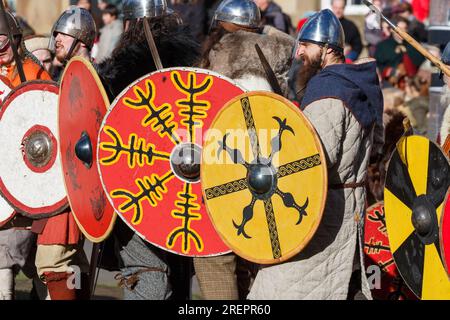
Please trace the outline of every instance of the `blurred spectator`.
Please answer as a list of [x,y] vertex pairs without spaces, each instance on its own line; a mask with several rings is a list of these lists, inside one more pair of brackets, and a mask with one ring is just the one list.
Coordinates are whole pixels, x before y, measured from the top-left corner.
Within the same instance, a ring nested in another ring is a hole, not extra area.
[[333,12],[340,21],[343,27],[345,36],[345,41],[347,49],[345,53],[347,59],[353,61],[357,60],[362,51],[363,47],[360,34],[357,27],[353,22],[349,20],[344,17],[344,13],[347,1],[345,0],[332,0],[331,4]]
[[94,13],[92,9],[92,0],[78,0],[77,5],[77,7],[82,8],[83,8],[89,11],[93,17],[96,24],[97,32],[103,27],[103,23],[102,19],[99,15]]
[[171,8],[176,11],[183,21],[185,23],[189,25],[192,33],[198,42],[202,42],[204,40],[207,30],[206,26],[207,22],[207,12],[205,4],[205,0],[169,0],[168,3]]
[[[415,76],[421,64],[424,62],[425,58],[415,49],[394,32],[393,32],[389,38],[379,43],[376,47],[375,58],[376,58],[378,67],[382,75],[383,80],[388,81],[392,86],[404,89],[405,81],[405,77],[411,78]],[[392,22],[405,32],[408,32],[408,20],[401,17],[396,17]]]
[[[380,42],[388,37],[383,31],[381,22],[382,22],[378,15],[371,11],[365,16],[365,25],[364,29],[366,42],[368,43],[369,56],[374,58],[375,53],[376,45]],[[382,4],[381,0],[373,0],[373,4],[381,10],[382,10]]]
[[109,57],[119,41],[121,36],[123,32],[123,25],[122,21],[118,19],[119,13],[117,7],[109,3],[102,12],[102,18],[105,26],[100,30],[100,36],[99,41],[97,44],[97,49],[96,53],[94,57],[97,63],[101,63],[104,59]]
[[53,57],[53,53],[49,49],[49,42],[51,38],[39,35],[33,36],[25,37],[25,41],[24,41],[26,49],[36,57],[40,62],[44,68],[48,73],[52,73],[51,72]]
[[254,0],[254,1],[260,9],[261,13],[262,23],[264,25],[269,25],[274,27],[288,34],[293,35],[294,31],[290,17],[282,11],[281,7],[272,0]]
[[399,16],[403,17],[409,21],[409,26],[408,33],[414,38],[418,41],[426,43],[428,40],[428,33],[425,27],[425,25],[416,18],[413,13],[413,9],[412,5],[406,2],[402,2],[398,7],[397,11]]
[[297,35],[303,26],[307,21],[310,17],[316,13],[315,11],[307,11],[300,20],[297,25],[296,33]]

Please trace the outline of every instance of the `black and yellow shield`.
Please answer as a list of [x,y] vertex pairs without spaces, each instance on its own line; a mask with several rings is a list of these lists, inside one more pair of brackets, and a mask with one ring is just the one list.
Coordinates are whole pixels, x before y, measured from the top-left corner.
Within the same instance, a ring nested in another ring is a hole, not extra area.
[[217,115],[206,136],[203,152],[201,175],[204,198],[210,215],[217,231],[233,251],[247,260],[262,264],[271,264],[285,261],[301,251],[312,238],[321,220],[326,198],[327,182],[327,169],[322,147],[312,126],[301,112],[287,100],[275,94],[264,92],[252,92],[239,96],[228,103]]
[[416,136],[404,136],[399,142],[391,158],[388,169],[384,194],[385,198],[385,215],[389,240],[394,259],[401,275],[413,293],[422,299],[450,299],[450,282],[445,270],[440,251],[439,226],[446,193],[450,184],[450,167],[448,161],[438,146],[424,137]]

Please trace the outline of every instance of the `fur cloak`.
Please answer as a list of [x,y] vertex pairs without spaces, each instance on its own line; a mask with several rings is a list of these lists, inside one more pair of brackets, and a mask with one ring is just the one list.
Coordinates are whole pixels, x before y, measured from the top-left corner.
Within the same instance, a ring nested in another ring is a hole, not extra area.
[[213,47],[209,54],[210,64],[209,69],[229,77],[248,90],[263,90],[272,91],[261,63],[255,48],[255,44],[259,45],[261,49],[275,73],[280,84],[282,91],[286,94],[288,90],[287,75],[291,65],[291,60],[295,42],[294,38],[272,27],[268,26],[263,29],[262,34],[254,33],[241,30],[224,35],[220,41]]

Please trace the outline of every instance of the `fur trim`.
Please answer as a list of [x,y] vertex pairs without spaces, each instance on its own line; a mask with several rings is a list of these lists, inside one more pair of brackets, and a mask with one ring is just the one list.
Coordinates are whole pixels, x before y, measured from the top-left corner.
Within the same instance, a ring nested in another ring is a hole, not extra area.
[[283,34],[281,37],[278,33],[273,32],[269,34],[259,34],[241,30],[233,33],[227,34],[214,46],[209,55],[211,65],[210,69],[232,79],[242,79],[251,75],[257,78],[261,78],[266,79],[266,75],[262,66],[255,48],[255,44],[259,45],[276,75],[283,91],[287,93],[288,88],[287,79],[287,75],[291,65],[291,59],[295,41],[293,38]]
[[241,78],[235,79],[236,82],[245,89],[249,91],[266,91],[273,92],[273,91],[269,83],[266,78],[264,78],[248,74]]
[[450,133],[450,104],[446,109],[444,114],[443,119],[442,125],[440,131],[440,140],[442,146],[445,142],[447,137]]
[[[106,88],[111,100],[130,84],[139,78],[156,70],[147,42],[143,41],[115,51],[112,57],[103,61],[101,64],[97,65],[97,70]],[[200,52],[200,46],[192,37],[189,29],[185,27],[181,27],[163,35],[155,40],[164,68],[184,66],[193,66],[199,58]]]

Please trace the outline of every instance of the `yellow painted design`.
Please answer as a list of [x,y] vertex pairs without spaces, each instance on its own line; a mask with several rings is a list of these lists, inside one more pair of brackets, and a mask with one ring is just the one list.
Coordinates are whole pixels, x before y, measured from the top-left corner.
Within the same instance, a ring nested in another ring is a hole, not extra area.
[[190,136],[188,141],[195,142],[196,140],[196,128],[203,128],[203,119],[207,119],[208,111],[211,107],[210,101],[204,100],[200,100],[199,97],[205,94],[210,90],[214,83],[213,76],[206,76],[202,83],[197,84],[197,74],[193,72],[189,72],[187,76],[187,82],[183,82],[181,75],[178,71],[171,72],[171,80],[177,90],[185,94],[187,98],[177,100],[176,105],[180,109],[178,113],[182,119],[180,122],[187,128]]
[[166,184],[174,178],[173,172],[168,172],[165,176],[161,177],[154,175],[150,177],[138,178],[135,182],[140,192],[134,193],[125,189],[117,189],[111,192],[110,194],[112,198],[123,198],[128,199],[118,207],[119,211],[124,214],[133,209],[133,217],[131,221],[133,225],[139,225],[142,221],[144,214],[142,207],[142,202],[147,200],[152,207],[156,207],[158,203],[163,199],[163,194],[167,194],[168,190]]
[[425,259],[423,280],[422,295],[422,299],[427,300],[450,300],[450,281],[438,253],[435,244],[425,246]]
[[136,99],[127,98],[123,98],[123,103],[128,107],[137,110],[143,109],[147,111],[147,116],[142,119],[141,124],[144,128],[149,127],[161,137],[168,137],[175,144],[180,143],[180,139],[177,134],[178,125],[174,120],[173,122],[175,116],[172,110],[172,106],[170,104],[166,103],[160,106],[155,106],[154,101],[157,93],[153,81],[149,80],[145,80],[145,89],[143,89],[137,85],[133,89]]
[[126,156],[127,160],[128,168],[134,169],[137,164],[140,168],[146,165],[152,166],[156,159],[164,161],[170,161],[170,154],[165,152],[156,151],[156,145],[149,143],[143,138],[139,138],[137,134],[131,134],[128,140],[128,144],[124,143],[120,133],[115,129],[109,126],[105,126],[102,131],[109,136],[114,142],[100,142],[100,149],[104,151],[111,152],[111,156],[100,159],[101,166],[112,166],[119,162],[122,156]]
[[178,200],[174,202],[177,208],[171,212],[171,216],[175,219],[182,219],[182,226],[173,230],[167,237],[167,247],[172,249],[175,245],[179,237],[181,240],[181,249],[184,254],[191,252],[191,244],[192,242],[198,252],[202,252],[204,249],[204,242],[199,233],[194,230],[191,226],[192,221],[197,221],[202,220],[202,215],[198,212],[201,208],[200,203],[199,205],[197,195],[191,191],[191,187],[189,184],[185,184],[185,190],[178,193]]
[[412,218],[412,212],[410,208],[409,208],[387,189],[384,190],[385,217],[390,246],[393,253],[400,247],[403,243],[414,231],[414,229],[411,218]]

